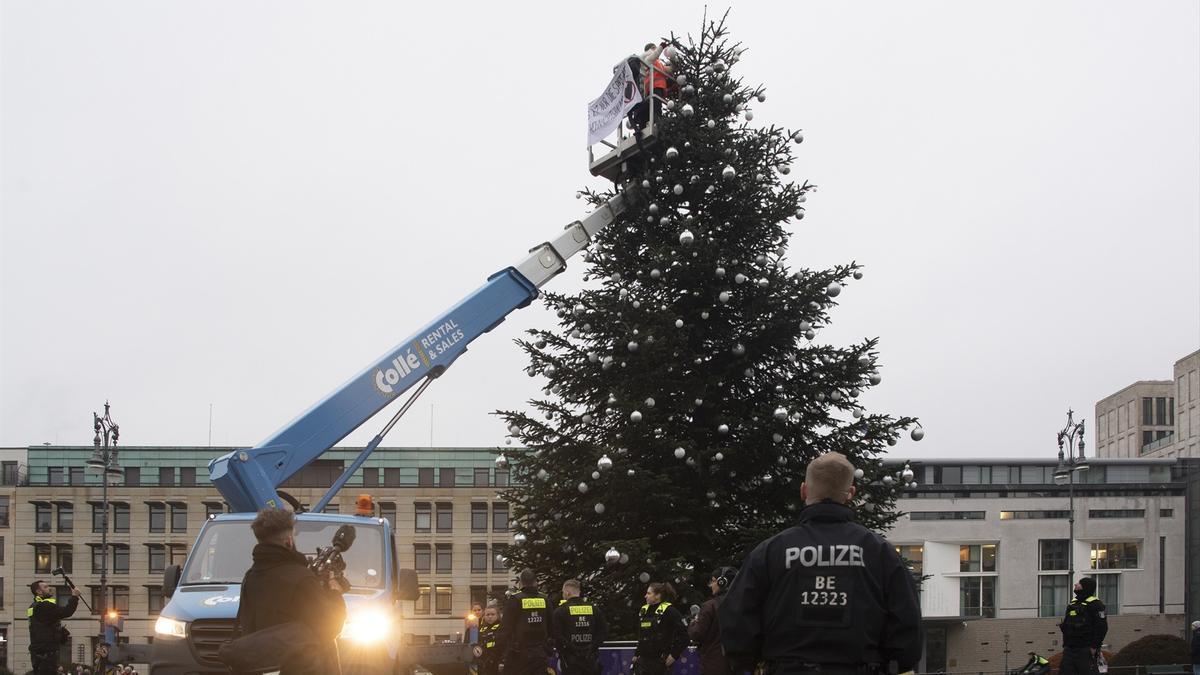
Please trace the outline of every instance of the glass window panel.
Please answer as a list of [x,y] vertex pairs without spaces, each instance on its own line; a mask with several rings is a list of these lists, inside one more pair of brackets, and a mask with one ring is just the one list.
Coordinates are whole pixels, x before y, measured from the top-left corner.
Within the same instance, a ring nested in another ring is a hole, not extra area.
[[128,504],[115,503],[112,505],[113,511],[113,531],[117,533],[130,533],[130,508]]
[[431,505],[427,502],[416,502],[414,505],[415,512],[414,528],[416,532],[423,533],[430,532],[432,527],[432,512]]
[[507,503],[497,502],[492,504],[492,526],[493,532],[508,532],[509,513]]
[[125,574],[129,573],[130,554],[130,550],[128,546],[115,545],[112,551],[113,572]]
[[152,546],[148,548],[149,558],[149,567],[148,571],[151,573],[161,573],[165,570],[166,562],[166,550],[164,546]]
[[498,487],[509,486],[509,469],[497,469],[495,472],[495,486]]
[[450,573],[453,571],[452,550],[452,545],[448,544],[438,544],[436,547],[436,564],[435,568],[437,573]]
[[452,587],[448,585],[437,585],[435,588],[435,613],[440,614],[450,614],[452,610]]
[[379,487],[379,469],[372,467],[362,468],[362,479],[364,487]]
[[35,564],[35,573],[42,574],[49,574],[51,570],[51,554],[50,545],[46,544],[37,544],[34,546]]
[[436,528],[437,532],[453,532],[453,503],[439,502],[436,505]]
[[385,486],[392,487],[396,487],[401,485],[401,472],[399,468],[395,467],[385,467],[384,472],[384,480]]
[[389,522],[394,532],[396,527],[397,515],[397,505],[393,502],[380,502],[380,517]]
[[956,485],[963,484],[963,467],[953,466],[942,467],[941,483],[949,485]]
[[1010,482],[1009,477],[1009,470],[1007,466],[995,466],[991,468],[992,481],[989,481],[993,484],[1006,484]]
[[493,571],[498,572],[508,570],[508,561],[506,555],[506,547],[502,545],[494,545],[492,547],[492,551]]
[[44,504],[40,503],[35,505],[35,531],[39,533],[48,533],[52,531],[52,519],[51,508],[49,504]]
[[434,486],[434,468],[418,468],[418,486]]
[[471,572],[476,573],[483,573],[487,572],[488,566],[487,544],[471,544]]
[[1039,541],[1040,557],[1039,570],[1048,571],[1066,570],[1068,566],[1068,539],[1046,539]]
[[165,532],[166,528],[166,510],[164,504],[148,504],[149,514],[149,531],[157,533]]
[[171,532],[176,533],[187,533],[187,509],[186,505],[180,504],[173,504],[171,507]]
[[439,487],[454,487],[456,482],[456,470],[453,468],[441,468],[439,471]]
[[964,466],[962,469],[962,483],[971,485],[983,482],[981,479],[981,471],[979,466]]
[[431,571],[431,547],[427,544],[414,544],[414,570],[418,572],[427,572]]
[[476,468],[473,470],[474,486],[489,486],[490,480],[489,470],[486,468]]
[[414,607],[414,613],[418,615],[427,615],[431,613],[431,588],[427,585],[423,585],[419,587],[419,594]]
[[57,531],[68,533],[73,531],[73,504],[67,503],[60,503],[57,508]]
[[1120,584],[1121,574],[1099,574],[1094,577],[1097,582],[1097,595],[1106,607],[1106,613],[1110,616],[1114,616],[1120,614]]
[[488,504],[485,502],[473,502],[471,505],[471,532],[487,532],[488,526]]

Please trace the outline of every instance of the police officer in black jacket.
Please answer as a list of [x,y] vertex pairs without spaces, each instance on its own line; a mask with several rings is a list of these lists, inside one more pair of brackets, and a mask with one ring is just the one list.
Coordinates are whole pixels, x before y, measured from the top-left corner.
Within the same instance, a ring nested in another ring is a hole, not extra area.
[[524,569],[519,576],[520,591],[508,597],[503,614],[502,624],[498,637],[499,647],[503,650],[500,662],[500,669],[503,675],[545,675],[548,666],[550,629],[550,614],[546,597],[538,592],[536,585],[536,576],[532,569]]
[[639,636],[633,660],[633,672],[637,675],[662,675],[670,670],[688,644],[686,624],[682,615],[671,601],[675,599],[675,590],[668,582],[656,582],[648,585],[645,595],[646,604],[641,607],[639,614]]
[[798,524],[760,543],[747,557],[718,611],[722,643],[735,671],[752,670],[757,662],[765,661],[769,675],[788,675],[819,672],[823,675],[860,675],[872,671],[901,672],[915,668],[922,654],[921,616],[913,579],[893,547],[884,538],[853,522],[853,513],[846,503],[854,496],[853,467],[842,454],[830,452],[810,462],[800,493],[806,504]]
[[29,587],[34,596],[34,600],[27,610],[30,638],[29,648],[34,675],[55,675],[58,665],[58,652],[66,637],[65,628],[61,625],[61,621],[72,616],[77,609],[80,592],[77,588],[71,588],[71,595],[65,607],[58,607],[54,589],[45,582],[39,580],[31,583]]
[[1074,598],[1067,608],[1063,621],[1060,625],[1063,636],[1063,656],[1059,671],[1060,675],[1095,675],[1097,671],[1097,656],[1107,632],[1106,606],[1094,595],[1096,586],[1095,580],[1090,577],[1083,577],[1074,586]]
[[607,638],[608,627],[603,611],[581,597],[581,585],[578,580],[570,579],[563,583],[561,604],[554,611],[552,619],[552,632],[562,675],[600,675],[599,647]]

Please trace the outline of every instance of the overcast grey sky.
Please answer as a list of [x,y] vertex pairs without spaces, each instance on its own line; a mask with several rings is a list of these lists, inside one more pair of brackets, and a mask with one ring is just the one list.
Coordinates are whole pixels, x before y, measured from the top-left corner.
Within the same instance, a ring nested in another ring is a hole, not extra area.
[[[697,2],[515,3],[280,2],[63,2],[3,0],[2,237],[0,241],[0,445],[91,443],[91,412],[110,399],[125,444],[205,445],[212,403],[214,445],[254,445],[582,211],[574,190],[602,184],[586,171],[584,104],[602,90],[613,62],[652,38],[698,30],[704,6]],[[822,339],[839,342],[879,335],[883,384],[864,398],[868,409],[917,415],[928,429],[925,441],[900,443],[898,455],[1051,455],[1068,406],[1090,419],[1095,401],[1138,379],[1169,378],[1173,361],[1200,347],[1200,9],[1195,1],[736,2],[729,17],[734,36],[750,48],[739,74],[768,88],[754,122],[805,129],[794,176],[820,185],[792,242],[791,264],[814,267],[853,260],[866,264],[865,279],[849,288]],[[388,445],[429,444],[446,445],[496,445],[505,433],[490,411],[519,405],[537,391],[511,338],[553,317],[528,308],[474,345],[388,438]],[[579,287],[578,263],[552,285],[558,291]],[[385,420],[377,418],[349,440],[365,442]]]

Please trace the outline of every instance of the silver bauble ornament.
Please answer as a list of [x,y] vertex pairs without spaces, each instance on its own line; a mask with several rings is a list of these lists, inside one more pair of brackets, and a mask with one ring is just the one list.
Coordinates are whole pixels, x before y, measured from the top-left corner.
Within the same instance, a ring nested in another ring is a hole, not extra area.
[[787,419],[788,415],[788,411],[782,407],[780,407],[775,409],[773,414],[776,419],[781,421]]
[[910,467],[906,465],[902,471],[900,475],[901,479],[906,483],[912,482],[915,476],[914,473]]
[[782,165],[784,166],[780,166],[778,170],[781,174],[786,175],[790,173],[790,167],[786,165]]
[[679,243],[686,246],[691,245],[694,241],[694,234],[689,230],[684,229],[679,236]]
[[682,319],[677,319],[675,323],[676,328],[680,328],[684,327],[684,323]]
[[509,460],[505,455],[501,454],[494,459],[494,464],[497,469],[506,469],[509,465]]
[[746,120],[748,121],[752,121],[754,117],[753,111],[749,110],[746,110],[744,114]]
[[517,533],[513,536],[513,540],[516,545],[521,545],[525,543],[527,539],[523,533]]
[[635,352],[639,349],[639,344],[635,341],[630,341],[627,345],[627,350],[631,352]]
[[842,289],[841,285],[836,282],[831,282],[825,290],[826,294],[832,297],[836,297],[841,294]]
[[548,472],[544,469],[539,469],[537,473],[537,478],[544,481],[548,478]]
[[621,558],[621,554],[614,548],[610,548],[605,554],[605,561],[609,564],[614,564],[618,562]]
[[594,506],[595,513],[599,514],[603,514],[605,511],[605,505],[602,503],[596,503]]
[[644,403],[646,407],[651,408],[655,407],[655,400],[652,398],[647,398]]
[[652,269],[649,276],[653,279],[659,279],[661,276],[661,271],[657,269]]
[[854,477],[857,479],[862,479],[864,476],[864,471],[861,469],[855,469],[854,473]]
[[773,441],[776,443],[782,442],[783,438],[782,434],[776,433],[774,433],[772,437]]
[[709,119],[706,123],[707,128],[711,129],[715,128],[716,124],[715,120],[711,119]]
[[635,474],[635,470],[633,469],[628,469],[627,472],[627,476],[634,476]]
[[643,417],[642,413],[638,411],[633,411],[630,415],[630,420],[635,423],[641,422]]
[[769,280],[765,278],[761,278],[755,283],[761,288],[766,288],[769,284]]
[[547,364],[543,369],[543,374],[547,377],[553,376],[557,369],[551,364]]
[[681,112],[684,117],[692,117],[695,111],[691,104],[686,104],[681,108]]
[[600,470],[606,471],[612,468],[613,463],[611,459],[605,454],[598,460],[597,465]]
[[641,583],[648,583],[651,577],[650,573],[642,572],[638,577]]
[[675,195],[682,195],[684,188],[682,184],[677,184],[671,189]]
[[722,267],[718,267],[715,271],[715,275],[719,278],[723,278],[726,274],[726,270]]
[[759,103],[765,102],[766,98],[765,94],[763,93],[759,93],[756,97]]
[[670,160],[676,159],[678,157],[679,153],[678,149],[672,146],[667,149],[664,154],[665,159]]
[[730,299],[730,293],[726,291],[721,291],[718,296],[718,299],[722,304],[727,303]]
[[892,476],[888,475],[889,476],[884,476],[882,480],[885,485],[891,485],[894,483],[894,479]]
[[793,133],[791,139],[798,144],[803,142],[804,138],[801,132],[797,131],[798,132]]
[[578,491],[582,494],[587,493],[589,489],[588,483],[584,482],[580,482],[577,487]]
[[718,434],[725,435],[729,433],[729,428],[727,424],[722,424],[717,427]]
[[709,312],[705,311],[701,311],[701,318],[706,321],[709,317]]
[[805,332],[804,334],[807,340],[814,340],[816,334],[814,330],[810,329],[806,331]]
[[678,459],[682,459],[686,456],[686,452],[684,448],[679,447],[674,450],[674,456]]
[[703,400],[702,398],[698,398],[694,400],[694,405],[698,407],[699,406],[703,405]]
[[925,434],[923,428],[918,427],[911,430],[910,436],[913,441],[919,441],[923,439]]
[[869,378],[870,385],[876,385],[880,384],[881,380],[881,376],[876,373],[872,373]]
[[736,284],[741,284],[745,282],[748,278],[743,274],[739,273],[735,275],[734,280]]
[[727,180],[733,179],[736,175],[736,170],[730,165],[726,165],[722,171],[722,177]]
[[716,454],[715,452],[713,459],[718,462],[723,461],[724,457],[723,453],[719,452],[717,452]]
[[740,343],[731,348],[731,350],[734,355],[739,357],[744,355],[746,351],[745,347]]

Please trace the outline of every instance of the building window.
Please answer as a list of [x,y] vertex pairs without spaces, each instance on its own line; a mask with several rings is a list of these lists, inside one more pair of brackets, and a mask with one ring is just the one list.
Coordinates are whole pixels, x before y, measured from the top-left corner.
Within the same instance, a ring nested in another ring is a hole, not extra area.
[[148,547],[149,565],[148,573],[160,573],[164,572],[166,565],[166,550],[164,546],[160,545],[151,545]]
[[73,573],[73,549],[71,545],[56,545],[56,564],[63,569],[64,573],[69,574]]
[[362,468],[362,481],[364,487],[379,487],[379,469],[374,467]]
[[1174,509],[1166,508],[1159,510],[1159,514],[1160,518],[1172,518],[1174,515]]
[[52,486],[60,486],[65,484],[65,476],[63,467],[48,467],[48,483]]
[[384,485],[390,487],[397,487],[401,485],[401,473],[399,468],[394,467],[384,469]]
[[470,600],[472,608],[476,606],[485,607],[487,606],[488,590],[486,586],[471,585],[470,588]]
[[159,467],[159,486],[174,486],[175,482],[175,467]]
[[471,544],[471,559],[470,557],[471,572],[476,573],[486,573],[488,569],[487,548],[487,544]]
[[922,574],[923,564],[923,545],[903,545],[894,547],[896,551],[913,575],[919,578]]
[[437,532],[453,532],[453,504],[446,502],[438,502],[436,505],[436,528]]
[[130,533],[130,509],[128,504],[122,503],[112,503],[113,513],[113,531],[117,533]]
[[485,502],[473,502],[471,505],[471,532],[487,532],[488,524],[488,504]]
[[450,614],[452,603],[452,587],[448,585],[437,585],[435,588],[435,614]]
[[35,569],[35,573],[42,574],[49,574],[51,570],[51,552],[49,544],[34,544]]
[[1064,614],[1069,598],[1069,575],[1064,574],[1056,575],[1039,575],[1039,617],[1059,617]]
[[422,585],[418,587],[419,594],[414,607],[414,614],[419,615],[427,615],[431,613],[430,599],[430,586],[426,585]]
[[127,467],[124,469],[125,479],[125,485],[128,487],[136,487],[140,486],[140,467]]
[[113,573],[128,574],[130,561],[130,548],[126,545],[113,545],[112,557],[113,567]]
[[985,545],[960,545],[960,572],[996,572],[996,551],[997,547],[994,543]]
[[1145,509],[1094,509],[1088,511],[1089,518],[1094,518],[1098,519],[1107,518],[1145,518]]
[[99,614],[102,606],[102,597],[100,593],[100,587],[98,586],[90,586],[90,590],[92,614]]
[[180,486],[191,487],[197,485],[196,467],[180,467]]
[[426,487],[430,487],[434,485],[434,468],[418,468],[418,486]]
[[387,521],[390,525],[394,532],[396,528],[397,516],[397,505],[393,502],[380,502],[380,517]]
[[4,550],[4,537],[0,535],[0,565],[3,565],[5,557]]
[[941,469],[938,483],[942,484],[955,485],[963,484],[963,472],[962,467],[956,466],[945,466],[939,468]]
[[995,597],[996,577],[988,576],[975,576],[960,578],[960,594],[961,612],[963,616],[976,616],[988,618],[995,618]]
[[98,544],[89,544],[91,551],[91,565],[93,574],[100,574],[104,569],[104,554],[105,552],[103,547]]
[[165,505],[161,503],[148,503],[149,517],[149,531],[153,533],[160,533],[166,531],[166,514]]
[[205,520],[209,520],[223,512],[223,506],[221,503],[211,502],[204,502],[205,510]]
[[19,464],[15,461],[5,461],[0,463],[0,484],[12,486],[16,486],[19,481]]
[[986,511],[922,511],[920,512],[909,512],[909,518],[913,521],[946,520],[981,520],[985,519]]
[[1039,571],[1059,571],[1068,569],[1068,539],[1045,539],[1039,541]]
[[493,572],[500,572],[508,570],[508,562],[506,554],[506,546],[493,544],[492,547]]
[[104,517],[105,513],[102,504],[94,503],[91,505],[92,509],[92,533],[102,533],[105,529]]
[[169,559],[168,564],[182,567],[186,560],[187,550],[187,545],[168,545]]
[[415,531],[419,533],[427,533],[431,531],[432,511],[430,503],[426,502],[414,502],[414,511],[415,515],[414,526]]
[[69,481],[72,486],[81,486],[85,484],[85,478],[84,467],[69,467]]
[[151,615],[160,613],[165,603],[161,586],[147,586],[147,601],[148,611]]
[[486,468],[477,468],[479,467],[473,469],[473,485],[479,487],[487,487],[490,483],[490,479],[489,470]]
[[1019,511],[1000,511],[1000,520],[1029,519],[1068,519],[1070,512],[1067,510],[1023,510]]
[[454,487],[456,482],[456,468],[441,468],[439,471],[439,487]]
[[1142,425],[1145,426],[1153,425],[1153,399],[1150,397],[1142,397]]
[[39,533],[48,533],[52,531],[52,521],[51,508],[48,503],[35,503],[35,531]]
[[1090,560],[1092,569],[1136,569],[1138,565],[1138,547],[1136,543],[1128,542],[1110,542],[1106,543],[1095,543],[1091,544]]
[[509,512],[507,503],[500,502],[492,503],[492,526],[493,532],[508,532]]
[[431,548],[429,544],[414,544],[414,570],[418,572],[429,572],[431,569]]
[[0,527],[8,528],[9,524],[10,502],[8,496],[0,496]]
[[509,469],[497,469],[495,472],[495,487],[502,487],[509,485]]
[[187,533],[187,508],[186,504],[171,504],[171,532],[176,533]]
[[73,531],[73,504],[69,503],[59,503],[57,506],[57,531],[61,533],[69,533]]
[[110,608],[116,610],[119,614],[128,615],[129,611],[129,588],[126,586],[112,586],[112,604]]
[[1120,614],[1120,574],[1100,574],[1093,577],[1097,581],[1096,590],[1097,597],[1104,603],[1106,609],[1106,613],[1111,616]]
[[436,544],[436,555],[435,568],[437,573],[450,573],[453,571],[452,548],[452,544]]

